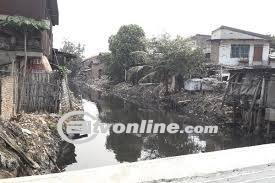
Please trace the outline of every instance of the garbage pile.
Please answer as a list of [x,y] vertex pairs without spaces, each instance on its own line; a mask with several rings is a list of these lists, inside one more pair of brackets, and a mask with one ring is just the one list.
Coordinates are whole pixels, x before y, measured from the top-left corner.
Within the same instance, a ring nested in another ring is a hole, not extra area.
[[57,133],[56,128],[58,117],[57,115],[41,114],[21,114],[13,118],[8,121],[1,120],[0,123],[0,178],[8,178],[12,177],[34,175],[50,173],[60,171],[56,164],[56,158],[59,151],[59,145],[61,141]]

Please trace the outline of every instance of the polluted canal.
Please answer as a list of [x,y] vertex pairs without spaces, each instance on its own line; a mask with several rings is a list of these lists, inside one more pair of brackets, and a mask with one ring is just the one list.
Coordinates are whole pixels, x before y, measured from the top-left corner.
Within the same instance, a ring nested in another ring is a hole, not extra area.
[[[235,127],[229,126],[227,127],[219,128],[219,133],[215,134],[193,134],[179,133],[173,134],[169,133],[147,134],[116,134],[108,128],[105,133],[100,133],[93,139],[85,143],[74,145],[65,143],[66,145],[61,151],[61,155],[59,158],[58,164],[65,168],[65,171],[69,171],[80,170],[118,164],[125,162],[133,162],[161,158],[183,155],[208,152],[255,145],[267,143],[262,137],[244,137]],[[142,120],[152,120],[156,123],[177,123],[180,125],[199,125],[194,123],[194,121],[186,116],[176,112],[170,111],[148,109],[144,109],[137,105],[114,96],[102,96],[96,92],[92,96],[86,97],[81,101],[85,112],[95,115],[98,122],[105,125],[119,123],[141,123]]]

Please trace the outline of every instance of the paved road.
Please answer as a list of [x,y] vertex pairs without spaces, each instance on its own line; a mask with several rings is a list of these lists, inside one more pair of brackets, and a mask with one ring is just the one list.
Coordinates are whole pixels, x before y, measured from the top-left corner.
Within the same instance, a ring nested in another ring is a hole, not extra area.
[[150,182],[151,183],[204,183],[275,183],[275,164],[270,164],[272,165],[267,165],[254,167],[231,171],[212,174],[206,175],[208,176],[196,177],[186,178],[171,180],[162,180]]

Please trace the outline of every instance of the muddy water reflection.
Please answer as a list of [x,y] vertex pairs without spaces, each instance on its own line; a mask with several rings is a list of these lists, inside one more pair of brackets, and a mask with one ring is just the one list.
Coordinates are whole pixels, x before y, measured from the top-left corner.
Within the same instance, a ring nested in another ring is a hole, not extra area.
[[[67,166],[66,170],[75,170],[98,167],[126,162],[132,162],[151,159],[198,153],[213,151],[238,147],[247,146],[265,143],[261,139],[241,137],[236,129],[228,129],[215,135],[207,135],[167,134],[114,134],[110,129],[108,134],[98,134],[97,138],[89,142],[75,146],[76,162]],[[85,98],[90,100],[84,100],[84,109],[88,112],[95,114],[98,114],[98,118],[101,123],[114,123],[118,122],[125,123],[139,123],[143,120],[154,120],[154,122],[163,123],[176,123],[188,125],[195,125],[191,119],[178,113],[155,110],[144,110],[133,104],[114,97],[101,97],[101,95],[97,93],[92,93],[96,95],[85,96]]]

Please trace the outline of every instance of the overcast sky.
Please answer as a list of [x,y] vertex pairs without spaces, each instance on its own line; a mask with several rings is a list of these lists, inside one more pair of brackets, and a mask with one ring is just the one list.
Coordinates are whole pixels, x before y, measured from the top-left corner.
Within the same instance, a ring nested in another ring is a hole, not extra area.
[[180,35],[185,37],[196,34],[211,34],[211,31],[222,25],[230,26],[246,30],[264,34],[275,34],[274,14],[275,0],[181,0],[76,0],[58,0],[59,5],[60,25],[54,27],[54,47],[60,48],[65,38],[76,43],[81,43],[86,45],[86,49],[85,56],[87,57],[95,55],[100,52],[108,51],[108,39],[110,35],[115,34],[121,25],[128,24],[137,24],[144,28],[147,37],[157,36],[164,33],[168,33],[174,36]]

